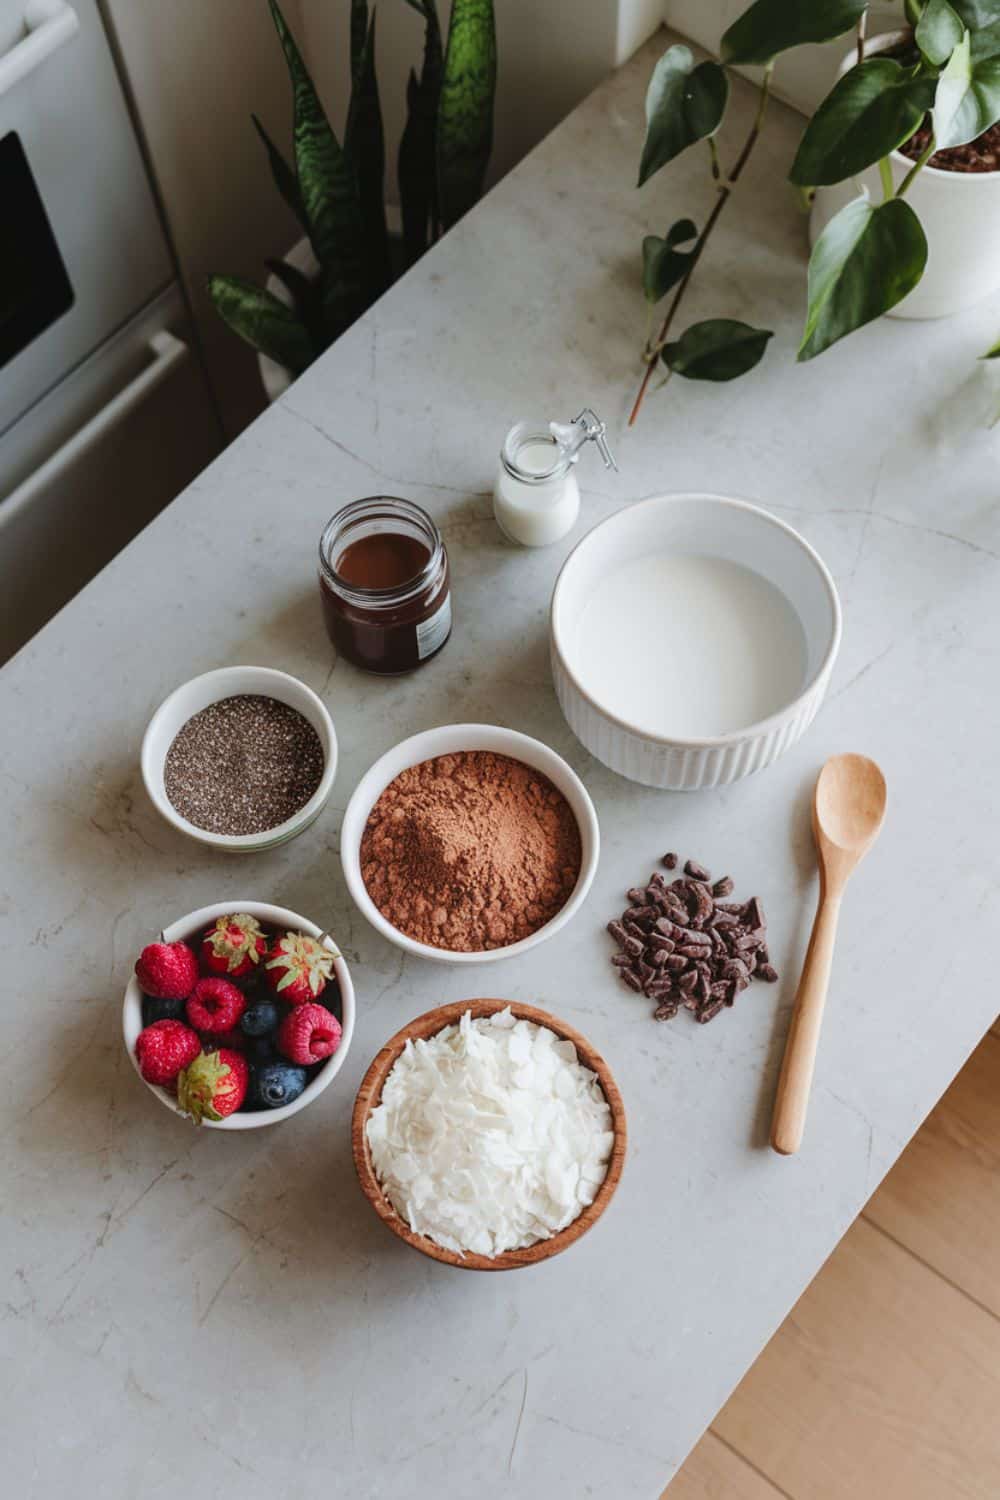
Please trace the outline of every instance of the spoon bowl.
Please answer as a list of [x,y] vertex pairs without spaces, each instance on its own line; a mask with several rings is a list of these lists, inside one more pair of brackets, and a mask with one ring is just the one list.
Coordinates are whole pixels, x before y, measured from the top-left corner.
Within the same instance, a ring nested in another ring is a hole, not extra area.
[[861,754],[847,753],[831,757],[822,768],[814,793],[813,822],[817,842],[855,855],[855,862],[865,855],[877,836],[885,815],[887,792],[884,776],[875,762]]

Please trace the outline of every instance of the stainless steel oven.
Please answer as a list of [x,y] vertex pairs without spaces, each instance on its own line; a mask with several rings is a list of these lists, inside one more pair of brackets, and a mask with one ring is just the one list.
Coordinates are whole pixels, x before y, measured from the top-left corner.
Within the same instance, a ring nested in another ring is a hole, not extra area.
[[221,443],[203,373],[193,350],[186,308],[95,0],[0,0],[0,661],[23,642],[207,462]]

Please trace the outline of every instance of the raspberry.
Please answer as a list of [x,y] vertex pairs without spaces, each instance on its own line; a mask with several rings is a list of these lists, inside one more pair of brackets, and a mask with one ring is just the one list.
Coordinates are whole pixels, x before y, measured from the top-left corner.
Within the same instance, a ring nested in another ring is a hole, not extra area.
[[200,1031],[213,1033],[228,1032],[237,1025],[246,1005],[246,998],[236,985],[224,978],[201,978],[196,984],[187,1001],[187,1015],[190,1025]]
[[279,1051],[291,1061],[301,1065],[306,1065],[320,1061],[333,1054],[341,1044],[342,1028],[336,1017],[322,1005],[317,1003],[306,1003],[295,1006],[280,1024],[276,1038]]
[[145,946],[135,965],[135,971],[141,987],[146,995],[161,999],[183,1000],[190,994],[198,978],[198,964],[194,951],[183,942],[167,943],[158,942]]
[[164,1087],[172,1085],[183,1069],[187,1068],[201,1052],[201,1042],[194,1030],[177,1020],[163,1019],[143,1029],[136,1040],[135,1051],[142,1076],[149,1083]]

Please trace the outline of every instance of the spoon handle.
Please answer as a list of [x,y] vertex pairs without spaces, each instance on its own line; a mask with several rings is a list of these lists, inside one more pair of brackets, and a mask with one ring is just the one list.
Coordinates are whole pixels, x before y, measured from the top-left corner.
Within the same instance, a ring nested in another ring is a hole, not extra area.
[[820,900],[797,992],[778,1085],[772,1121],[771,1144],[775,1151],[784,1155],[794,1154],[801,1144],[831,968],[841,901],[824,894]]

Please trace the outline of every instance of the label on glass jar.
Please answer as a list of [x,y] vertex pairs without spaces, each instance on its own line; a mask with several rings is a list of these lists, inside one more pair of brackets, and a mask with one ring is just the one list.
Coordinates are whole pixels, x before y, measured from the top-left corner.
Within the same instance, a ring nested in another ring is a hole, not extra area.
[[416,626],[418,660],[423,660],[432,655],[446,640],[450,631],[452,622],[450,590],[437,611],[431,616]]

